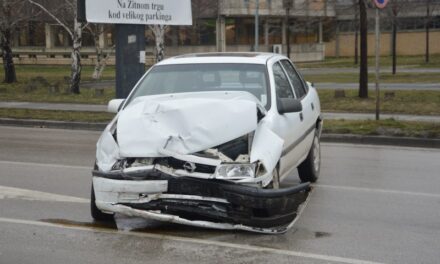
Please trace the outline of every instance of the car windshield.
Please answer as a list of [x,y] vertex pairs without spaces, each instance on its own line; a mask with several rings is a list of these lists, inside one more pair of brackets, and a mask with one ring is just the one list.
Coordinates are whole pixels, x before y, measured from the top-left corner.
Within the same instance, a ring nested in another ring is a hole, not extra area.
[[264,106],[268,100],[268,89],[266,73],[267,73],[265,65],[255,64],[212,63],[209,64],[188,64],[166,65],[155,66],[141,81],[131,96],[130,101],[137,97],[142,96],[179,93],[215,91],[245,91],[249,92],[258,98]]

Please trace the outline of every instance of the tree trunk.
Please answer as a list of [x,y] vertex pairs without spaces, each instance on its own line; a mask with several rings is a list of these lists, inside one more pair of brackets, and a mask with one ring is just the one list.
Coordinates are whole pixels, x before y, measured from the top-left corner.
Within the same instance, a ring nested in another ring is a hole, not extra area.
[[427,1],[427,6],[426,21],[425,26],[426,34],[425,59],[425,63],[429,63],[430,59],[430,48],[429,44],[430,24],[430,1]]
[[94,36],[95,52],[96,56],[96,60],[93,75],[92,73],[92,78],[95,80],[99,80],[101,76],[103,65],[102,66],[103,56],[103,51],[99,44],[99,34],[95,34]]
[[356,17],[355,32],[355,48],[354,52],[355,60],[355,65],[358,65],[359,61],[359,29],[359,22],[358,24],[357,19]]
[[12,50],[10,46],[10,39],[11,35],[9,30],[7,30],[7,31],[3,33],[3,38],[1,42],[2,53],[4,70],[5,75],[4,78],[4,82],[7,83],[13,83],[17,82],[16,75],[15,66],[13,61],[13,57]]
[[70,89],[71,93],[78,94],[80,93],[81,69],[82,71],[81,60],[81,56],[80,51],[82,44],[82,28],[81,23],[78,22],[76,18],[75,19],[74,23],[73,40],[73,49],[71,55],[72,60],[71,71],[71,80]]
[[427,22],[426,25],[426,39],[425,56],[425,62],[428,63],[430,62],[430,48],[429,44],[430,38],[429,34],[430,34],[429,22]]
[[165,34],[166,25],[155,25],[151,27],[155,36],[155,40],[156,46],[155,52],[156,62],[159,62],[163,60],[164,58],[164,44],[165,38],[164,40]]
[[361,40],[360,47],[360,68],[359,91],[359,98],[368,98],[368,54],[367,37],[368,31],[367,16],[366,5],[364,0],[359,0],[360,22],[360,42]]
[[393,19],[392,32],[392,74],[394,75],[396,74],[397,56],[396,52],[397,38],[397,23],[396,18]]
[[[357,65],[358,65],[359,61],[359,13],[357,10],[353,10],[355,13],[354,21],[355,35],[354,54],[354,64]],[[356,6],[356,0],[353,0],[353,8],[357,7]]]

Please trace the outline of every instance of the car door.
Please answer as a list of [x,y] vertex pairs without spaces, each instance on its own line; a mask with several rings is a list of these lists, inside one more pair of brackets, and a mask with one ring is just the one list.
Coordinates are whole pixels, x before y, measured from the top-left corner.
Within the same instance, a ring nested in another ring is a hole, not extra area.
[[[303,154],[303,150],[297,146],[302,143],[301,138],[304,129],[302,113],[286,113],[281,115],[277,115],[275,123],[276,131],[279,136],[283,138],[284,142],[282,157],[281,157],[279,165],[279,172],[281,179],[288,175],[291,170],[294,169]],[[286,98],[296,98],[292,85],[280,61],[276,61],[272,66],[272,72],[274,79],[276,97],[277,99]]]
[[319,102],[315,102],[312,94],[308,92],[308,88],[306,84],[303,79],[289,60],[285,59],[280,62],[284,69],[293,88],[295,92],[296,98],[302,102],[303,110],[300,114],[302,121],[301,126],[302,124],[303,134],[300,138],[301,143],[299,145],[298,149],[301,153],[301,161],[306,157],[309,151],[313,141],[313,132],[316,127],[317,113],[319,106]]

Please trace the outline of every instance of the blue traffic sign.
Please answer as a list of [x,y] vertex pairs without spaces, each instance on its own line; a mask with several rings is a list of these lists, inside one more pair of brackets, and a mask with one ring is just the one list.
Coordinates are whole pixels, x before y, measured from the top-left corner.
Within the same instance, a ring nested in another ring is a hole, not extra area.
[[388,2],[388,0],[374,0],[374,2],[377,8],[381,9],[385,8]]

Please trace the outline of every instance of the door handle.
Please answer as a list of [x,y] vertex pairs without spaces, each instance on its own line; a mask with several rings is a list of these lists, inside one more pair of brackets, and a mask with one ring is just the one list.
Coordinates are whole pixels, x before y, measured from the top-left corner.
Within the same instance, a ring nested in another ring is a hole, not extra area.
[[299,115],[300,117],[300,121],[303,121],[304,119],[302,111]]
[[313,103],[312,102],[311,104],[312,112],[315,108]]

